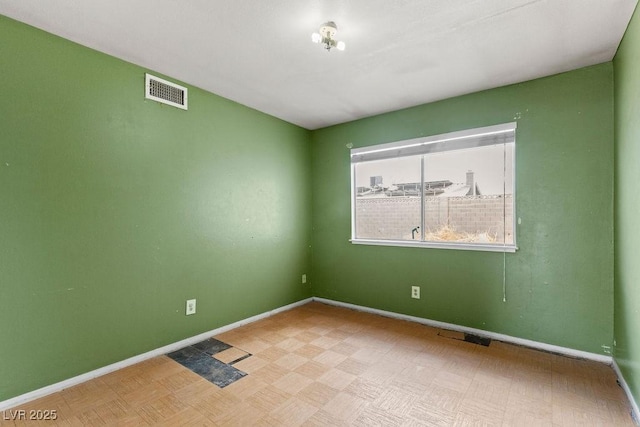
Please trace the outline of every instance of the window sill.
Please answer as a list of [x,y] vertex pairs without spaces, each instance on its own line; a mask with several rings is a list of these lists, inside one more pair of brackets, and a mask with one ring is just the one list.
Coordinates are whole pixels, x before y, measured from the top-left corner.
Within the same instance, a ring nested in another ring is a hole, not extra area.
[[518,248],[514,245],[495,245],[485,244],[463,243],[447,243],[415,241],[389,240],[357,239],[350,239],[351,244],[382,246],[411,247],[442,249],[467,250],[477,251],[504,252],[515,253]]

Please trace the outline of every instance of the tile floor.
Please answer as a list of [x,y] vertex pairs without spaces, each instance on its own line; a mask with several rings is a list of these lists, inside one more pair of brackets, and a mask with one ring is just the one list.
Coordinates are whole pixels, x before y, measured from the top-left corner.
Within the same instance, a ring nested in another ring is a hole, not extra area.
[[[56,410],[59,418],[40,424],[69,426],[92,425],[242,426],[325,425],[386,426],[589,426],[633,426],[629,405],[611,367],[598,363],[564,357],[494,341],[487,346],[456,339],[456,335],[426,326],[317,303],[311,303],[214,337],[231,347],[215,350],[225,360],[217,360],[247,374],[221,388],[167,356],[157,357],[27,404],[13,410]],[[1,425],[23,425],[4,420],[0,416]],[[238,350],[223,356],[231,348]],[[208,351],[200,347],[199,355]]]

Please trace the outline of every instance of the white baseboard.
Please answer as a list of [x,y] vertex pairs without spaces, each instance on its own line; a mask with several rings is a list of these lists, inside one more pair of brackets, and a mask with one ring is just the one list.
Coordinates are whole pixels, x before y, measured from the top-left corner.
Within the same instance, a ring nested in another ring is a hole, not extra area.
[[620,385],[624,391],[628,399],[631,406],[632,417],[633,417],[636,424],[640,425],[640,409],[620,369],[614,357],[612,365],[617,375],[618,379]]
[[544,343],[511,336],[482,330],[439,321],[407,315],[388,311],[371,308],[313,296],[313,300],[319,302],[331,305],[338,306],[398,319],[410,321],[438,328],[468,333],[500,341],[514,344],[563,355],[571,357],[590,360],[611,365],[613,360],[611,356],[597,354]]
[[4,401],[0,401],[0,411],[6,410],[31,401],[54,393],[115,371],[158,356],[172,352],[244,325],[269,317],[273,315],[305,304],[312,301],[312,297],[257,315],[230,324],[150,351],[68,379],[15,397]]

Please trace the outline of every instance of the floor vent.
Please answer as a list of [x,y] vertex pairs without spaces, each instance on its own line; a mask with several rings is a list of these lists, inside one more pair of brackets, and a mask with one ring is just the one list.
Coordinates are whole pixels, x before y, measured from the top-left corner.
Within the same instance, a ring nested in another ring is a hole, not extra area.
[[453,339],[463,341],[488,347],[491,343],[491,338],[484,337],[468,333],[461,332],[457,331],[445,330],[440,330],[438,335],[445,338]]
[[145,82],[145,98],[166,104],[186,110],[188,109],[187,98],[187,88],[168,81],[146,73]]
[[491,339],[489,338],[479,336],[471,334],[465,333],[464,336],[464,341],[471,343],[485,346],[489,346],[491,343]]

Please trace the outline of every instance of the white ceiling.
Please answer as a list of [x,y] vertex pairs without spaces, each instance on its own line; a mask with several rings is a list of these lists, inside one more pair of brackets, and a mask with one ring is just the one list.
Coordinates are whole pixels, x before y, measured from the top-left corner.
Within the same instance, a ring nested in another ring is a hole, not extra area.
[[[638,0],[262,0],[87,0],[0,0],[0,13],[84,45],[199,87],[308,129],[314,129],[394,110],[549,75],[611,60],[614,55]],[[338,26],[337,39],[345,41],[347,50],[328,52],[310,41],[310,35],[326,20],[334,20]]]

